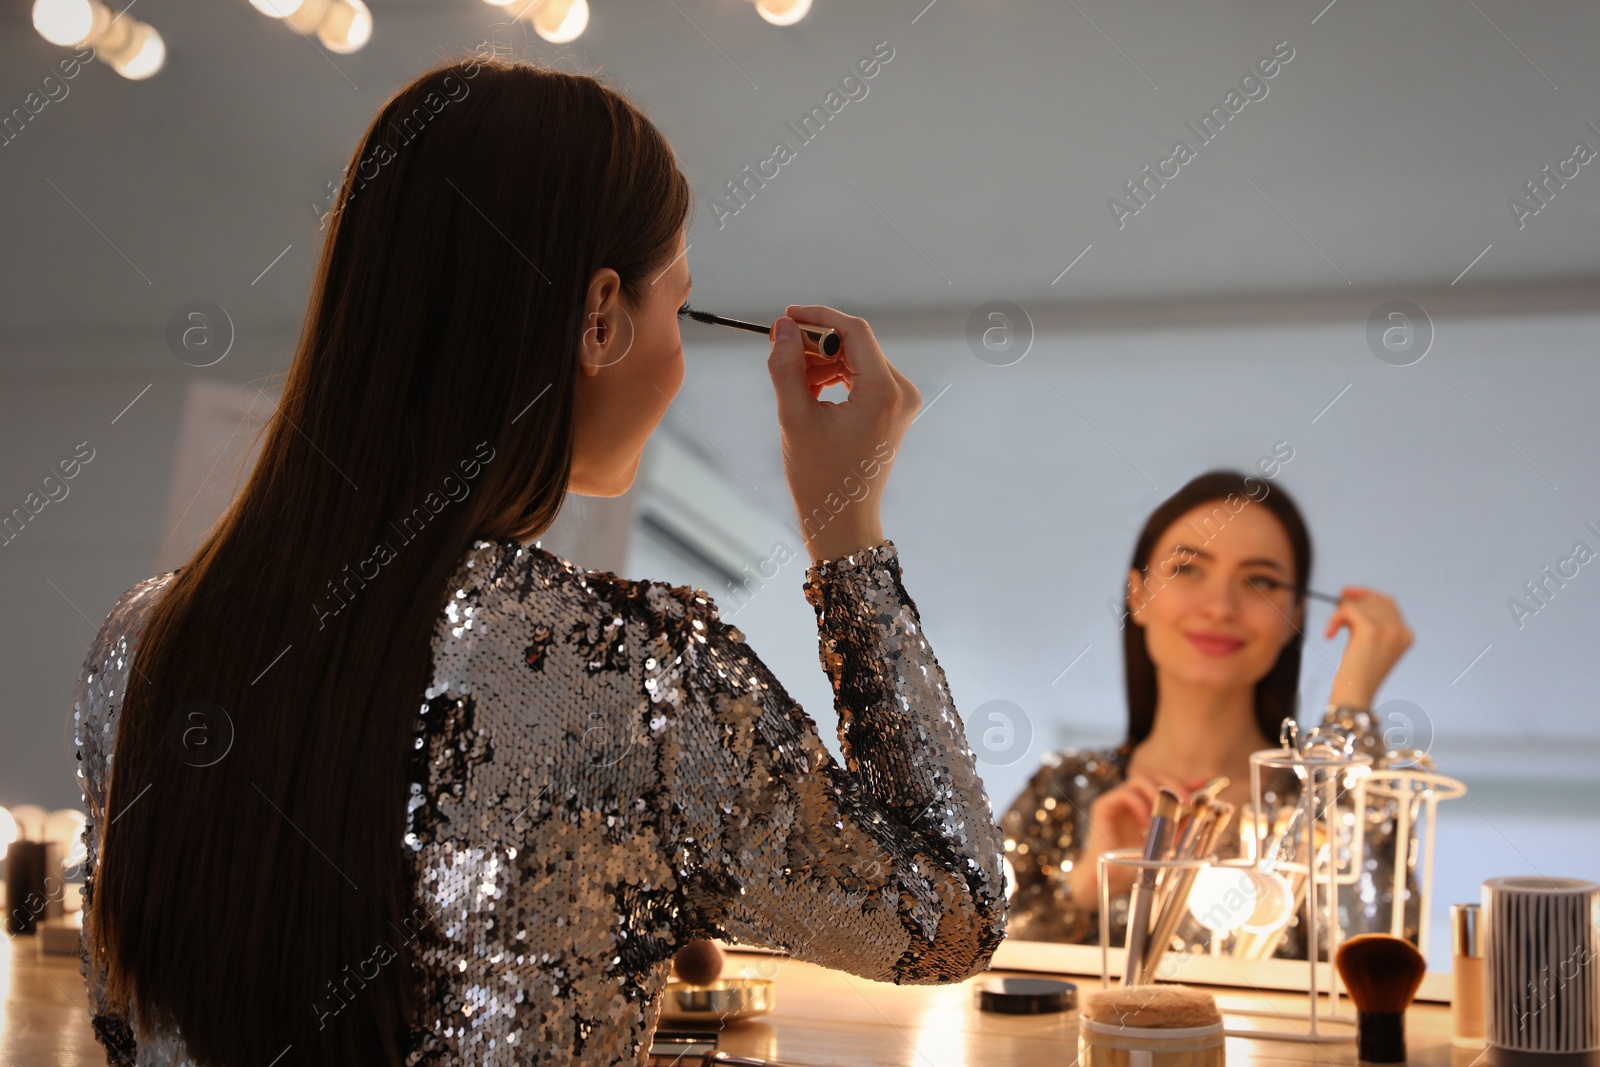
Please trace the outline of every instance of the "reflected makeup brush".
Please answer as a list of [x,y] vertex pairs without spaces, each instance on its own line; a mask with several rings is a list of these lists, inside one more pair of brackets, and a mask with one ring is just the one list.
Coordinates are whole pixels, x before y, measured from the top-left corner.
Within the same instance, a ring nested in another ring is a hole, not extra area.
[[[841,340],[834,328],[797,323],[805,350],[830,358],[837,357],[841,349]],[[686,302],[677,312],[700,322],[725,326],[762,334],[771,338],[771,327],[721,316],[693,309]]]

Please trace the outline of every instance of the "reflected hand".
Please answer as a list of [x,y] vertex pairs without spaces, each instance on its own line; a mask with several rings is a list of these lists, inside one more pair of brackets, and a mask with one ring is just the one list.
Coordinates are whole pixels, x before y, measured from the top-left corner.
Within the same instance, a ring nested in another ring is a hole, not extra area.
[[[1163,785],[1184,797],[1206,783],[1204,778],[1182,780],[1166,775],[1152,774],[1133,777],[1099,795],[1089,807],[1089,829],[1069,878],[1074,903],[1083,908],[1096,908],[1098,896],[1098,858],[1105,853],[1128,848],[1139,848],[1144,844],[1158,790]],[[1136,869],[1124,864],[1107,864],[1108,893],[1114,898],[1128,892],[1136,876]]]
[[1349,629],[1349,638],[1330,693],[1330,703],[1351,705],[1369,709],[1380,685],[1414,639],[1393,598],[1380,592],[1362,587],[1344,587],[1340,604],[1329,619],[1325,636],[1332,639],[1341,627]]

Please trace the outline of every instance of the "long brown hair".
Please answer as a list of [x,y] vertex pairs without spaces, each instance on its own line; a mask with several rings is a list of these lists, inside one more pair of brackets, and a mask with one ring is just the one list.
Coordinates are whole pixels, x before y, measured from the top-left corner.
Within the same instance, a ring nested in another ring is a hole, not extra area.
[[[1168,577],[1157,568],[1153,578],[1149,570],[1158,539],[1181,515],[1202,504],[1240,499],[1245,507],[1258,503],[1274,515],[1283,526],[1291,546],[1295,571],[1294,583],[1301,591],[1309,584],[1312,565],[1312,547],[1309,532],[1301,512],[1287,491],[1258,477],[1227,470],[1214,470],[1195,477],[1152,511],[1136,541],[1130,567],[1145,573],[1152,581]],[[1123,641],[1128,718],[1127,747],[1131,749],[1148,737],[1153,726],[1158,696],[1157,674],[1146,643],[1145,630],[1127,618],[1123,627]],[[1276,743],[1283,718],[1297,716],[1297,693],[1304,634],[1299,629],[1285,645],[1270,671],[1254,687],[1255,722],[1268,743]],[[1235,510],[1219,504],[1223,522]],[[1303,593],[1297,593],[1296,603],[1303,602]]]
[[629,302],[641,303],[651,275],[668,262],[694,202],[664,137],[632,104],[594,78],[499,59],[443,62],[386,100],[349,161],[331,213],[303,331],[257,462],[238,498],[171,582],[148,619],[120,717],[99,866],[87,901],[95,962],[107,969],[110,1002],[141,1027],[175,1026],[199,1064],[264,1064],[292,1046],[284,1064],[401,1063],[422,988],[414,959],[384,966],[331,1021],[313,1007],[346,967],[371,958],[416,909],[403,854],[412,735],[430,672],[430,642],[452,575],[474,538],[533,539],[555,520],[573,464],[574,388],[587,281],[599,267],[615,268]]

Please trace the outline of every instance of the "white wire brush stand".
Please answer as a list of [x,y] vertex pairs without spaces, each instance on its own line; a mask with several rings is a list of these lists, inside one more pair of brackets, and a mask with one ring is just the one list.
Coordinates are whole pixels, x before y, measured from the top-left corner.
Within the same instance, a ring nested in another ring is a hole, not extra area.
[[[1304,926],[1307,963],[1307,1006],[1303,1029],[1228,1030],[1229,1034],[1321,1044],[1355,1041],[1356,1015],[1340,1011],[1340,978],[1332,963],[1342,936],[1338,905],[1338,887],[1359,881],[1365,821],[1365,781],[1372,771],[1373,758],[1363,753],[1340,756],[1317,756],[1281,748],[1260,750],[1250,755],[1254,833],[1249,841],[1250,857],[1262,868],[1305,878]],[[1265,855],[1273,825],[1263,814],[1263,777],[1267,771],[1292,770],[1302,784],[1298,811],[1299,831],[1294,841],[1274,842],[1273,855]],[[1342,821],[1339,802],[1347,793],[1353,795],[1350,841],[1343,848],[1338,831]],[[1320,992],[1318,958],[1324,925],[1326,930],[1328,984],[1325,1001]],[[1235,1014],[1289,1019],[1281,1012],[1239,1010]],[[1292,844],[1295,858],[1287,861],[1279,856],[1284,844]]]
[[1437,805],[1440,801],[1460,798],[1469,791],[1463,782],[1419,767],[1375,769],[1358,784],[1363,802],[1368,796],[1394,800],[1397,804],[1395,834],[1397,851],[1393,867],[1391,935],[1404,938],[1404,921],[1410,894],[1406,881],[1410,843],[1417,830],[1423,827],[1417,864],[1421,871],[1418,882],[1419,909],[1417,947],[1426,959],[1429,943]]

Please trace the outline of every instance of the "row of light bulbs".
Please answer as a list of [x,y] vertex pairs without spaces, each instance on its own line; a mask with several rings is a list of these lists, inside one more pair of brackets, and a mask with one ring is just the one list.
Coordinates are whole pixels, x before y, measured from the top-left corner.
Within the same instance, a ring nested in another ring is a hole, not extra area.
[[[155,28],[124,13],[114,14],[102,0],[35,0],[32,11],[33,26],[50,43],[65,47],[94,46],[98,57],[124,77],[137,80],[149,77],[161,69],[165,59],[165,43]],[[306,35],[314,33],[324,46],[335,53],[352,53],[363,47],[370,38],[374,21],[363,0],[249,0],[254,8]],[[582,34],[589,20],[588,0],[485,0],[494,7],[517,8],[512,18],[528,21],[542,38],[553,43],[568,43]],[[761,17],[774,25],[791,25],[801,20],[811,8],[811,0],[751,0]]]

